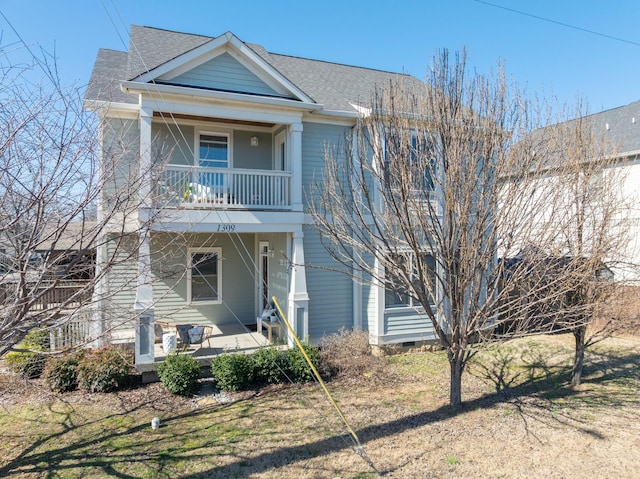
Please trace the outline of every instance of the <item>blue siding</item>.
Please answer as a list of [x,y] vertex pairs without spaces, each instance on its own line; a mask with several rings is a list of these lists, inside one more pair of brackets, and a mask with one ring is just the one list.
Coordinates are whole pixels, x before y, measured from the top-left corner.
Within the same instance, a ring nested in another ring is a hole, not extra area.
[[225,53],[180,75],[170,80],[170,83],[205,88],[216,89],[228,91],[267,95],[274,96],[281,96],[273,89],[265,83],[228,53]]
[[[273,149],[272,142],[272,134],[268,132],[256,132],[240,130],[235,130],[233,134],[233,168],[240,168],[270,170],[272,169],[272,153]],[[257,136],[259,140],[259,146],[255,147],[251,146],[251,137]]]
[[351,277],[346,274],[326,270],[321,268],[335,268],[340,267],[329,256],[320,242],[319,233],[312,227],[304,227],[304,236],[305,261],[308,266],[306,270],[308,295],[310,299],[309,304],[309,333],[311,341],[316,341],[323,335],[335,333],[342,327],[351,328],[353,324],[352,308],[353,304],[353,290]]
[[395,339],[403,341],[417,341],[432,340],[436,339],[431,321],[425,314],[420,314],[414,311],[403,310],[399,311],[387,310],[384,317],[384,330],[385,342],[393,342]]
[[305,122],[303,125],[302,146],[303,175],[302,179],[303,185],[303,195],[306,206],[311,189],[312,182],[321,180],[325,167],[325,153],[328,148],[335,148],[336,153],[344,157],[344,147],[346,135],[350,132],[350,128],[342,126],[316,123]]
[[122,237],[112,236],[106,244],[106,254],[111,264],[108,275],[106,277],[107,298],[104,303],[104,313],[108,321],[108,327],[114,330],[134,328],[134,317],[133,308],[136,296],[137,276],[137,246],[138,238],[136,234]]
[[[323,335],[335,333],[342,327],[351,328],[353,324],[353,283],[349,275],[321,268],[341,268],[328,254],[321,243],[319,233],[312,226],[306,226],[304,231],[305,262],[310,266],[306,269],[309,298],[309,333],[311,340],[316,341]],[[350,128],[335,125],[305,122],[303,126],[302,145],[303,170],[302,175],[304,202],[307,206],[312,183],[322,177],[324,170],[325,149],[335,147],[340,152]]]
[[124,194],[129,194],[128,190],[121,190],[132,183],[131,175],[137,175],[140,146],[138,120],[124,120],[109,118],[104,121],[102,128],[103,139],[102,144],[102,161],[105,178],[103,188],[103,192],[106,197],[114,199],[118,196]]
[[[188,234],[183,236],[155,233],[152,237],[153,262],[155,311],[157,320],[190,323],[203,323],[224,324],[235,323],[239,320],[245,324],[255,323],[255,301],[257,290],[253,268],[255,246],[253,234],[238,235],[214,234]],[[223,304],[189,305],[187,295],[187,278],[186,274],[188,247],[222,247],[222,283],[221,288]]]
[[194,146],[194,126],[177,125],[169,123],[153,122],[152,129],[152,135],[153,153],[152,157],[154,161],[163,162],[167,161],[172,164],[183,165],[189,166],[194,164],[195,154],[193,150]]

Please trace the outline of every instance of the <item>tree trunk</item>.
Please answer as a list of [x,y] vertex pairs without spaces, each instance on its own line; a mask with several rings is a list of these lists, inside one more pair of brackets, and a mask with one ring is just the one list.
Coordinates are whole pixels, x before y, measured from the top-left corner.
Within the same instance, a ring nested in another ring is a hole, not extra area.
[[454,354],[449,354],[450,374],[450,406],[454,411],[458,411],[461,407],[462,403],[461,394],[463,366],[462,359],[462,353],[459,352]]
[[586,325],[580,326],[573,330],[575,341],[575,352],[572,371],[571,383],[571,387],[575,387],[581,384],[581,379],[583,367],[585,350]]

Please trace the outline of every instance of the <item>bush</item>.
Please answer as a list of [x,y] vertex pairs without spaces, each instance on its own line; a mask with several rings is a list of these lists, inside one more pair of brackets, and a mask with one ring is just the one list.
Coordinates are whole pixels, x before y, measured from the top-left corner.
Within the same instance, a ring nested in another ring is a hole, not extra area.
[[25,378],[31,379],[40,377],[44,369],[46,358],[44,354],[38,353],[38,351],[49,351],[49,334],[47,328],[36,328],[27,333],[18,346],[22,349],[28,349],[32,351],[19,351],[11,352],[6,355],[6,361],[9,368],[14,372]]
[[252,357],[254,374],[255,381],[259,384],[276,384],[282,382],[290,369],[286,351],[280,350],[272,346],[259,349]]
[[131,358],[126,356],[124,351],[113,346],[108,346],[88,352],[80,361],[78,367],[78,379],[79,387],[91,392],[107,392],[112,391],[123,385],[128,378],[131,368],[132,363]]
[[[294,347],[287,351],[287,357],[289,365],[290,376],[294,382],[307,382],[314,379],[314,375],[309,365],[298,347]],[[319,361],[319,348],[304,342],[303,347],[312,364],[317,368]]]
[[363,378],[375,378],[386,366],[386,361],[382,358],[373,356],[368,333],[364,331],[341,328],[339,332],[320,339],[319,344],[320,348],[319,369],[324,378],[347,378],[353,382]]
[[253,382],[254,378],[253,369],[253,361],[251,357],[241,353],[226,353],[226,352],[213,358],[211,362],[211,372],[214,377],[219,388],[226,391],[235,391],[248,388]]
[[182,396],[188,396],[194,393],[197,388],[197,380],[200,375],[200,366],[197,360],[190,355],[182,354],[170,354],[158,367],[158,375],[162,384],[170,393]]
[[73,390],[78,387],[78,366],[85,353],[84,349],[77,352],[49,358],[46,363],[43,375],[45,383],[50,390],[61,393]]

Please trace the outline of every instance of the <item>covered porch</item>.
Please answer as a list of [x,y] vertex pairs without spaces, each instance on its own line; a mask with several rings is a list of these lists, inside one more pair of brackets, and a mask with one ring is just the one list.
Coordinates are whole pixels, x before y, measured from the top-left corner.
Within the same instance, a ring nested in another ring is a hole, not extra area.
[[[257,319],[269,304],[270,298],[275,296],[298,336],[303,337],[307,334],[307,297],[301,232],[179,233],[153,231],[150,236],[148,262],[142,272],[150,271],[151,276],[139,275],[135,301],[136,325],[133,335],[138,371],[153,367],[167,356],[162,347],[162,335],[172,332],[179,352],[186,345],[185,350],[206,363],[214,356],[226,350],[250,353],[268,344],[290,342],[283,326],[268,322],[264,325],[265,332],[257,331],[260,323]],[[184,339],[179,330],[186,327],[205,331],[203,337],[192,342]]]

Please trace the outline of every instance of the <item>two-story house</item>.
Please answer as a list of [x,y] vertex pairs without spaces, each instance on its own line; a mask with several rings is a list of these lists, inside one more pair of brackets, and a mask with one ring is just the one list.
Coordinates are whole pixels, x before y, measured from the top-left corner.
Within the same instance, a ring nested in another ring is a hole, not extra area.
[[[105,235],[127,233],[133,237],[130,261],[118,265],[101,286],[103,320],[111,328],[131,328],[136,320],[137,363],[153,362],[153,322],[221,325],[238,322],[253,326],[272,296],[277,297],[297,335],[314,341],[343,327],[358,327],[368,331],[374,345],[432,339],[430,323],[415,311],[394,327],[393,316],[385,313],[383,288],[354,283],[350,277],[330,270],[334,267],[307,212],[310,184],[323,172],[325,149],[343,144],[375,89],[399,80],[419,82],[406,75],[272,53],[257,45],[245,43],[230,32],[213,37],[135,26],[131,26],[129,51],[99,50],[84,103],[101,115],[102,168],[107,171],[101,208],[103,212],[120,206],[113,191],[124,191],[138,202],[133,215]],[[114,253],[106,241],[98,253],[98,260]]]

